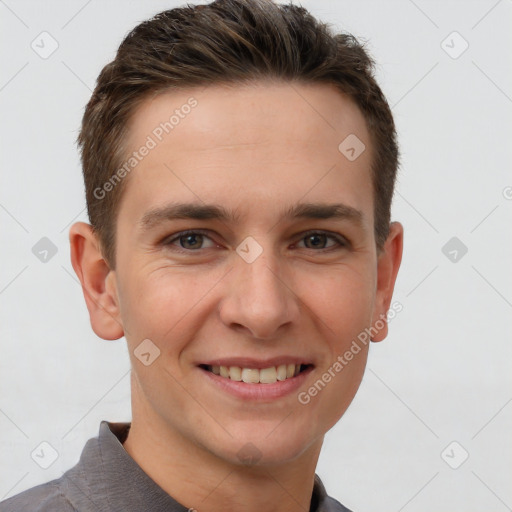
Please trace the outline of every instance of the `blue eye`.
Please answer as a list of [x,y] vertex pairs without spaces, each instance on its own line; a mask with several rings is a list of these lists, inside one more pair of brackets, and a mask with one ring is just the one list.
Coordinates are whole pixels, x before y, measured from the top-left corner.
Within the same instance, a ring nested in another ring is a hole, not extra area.
[[[319,231],[311,231],[302,236],[301,241],[306,241],[306,248],[311,249],[329,249],[337,245],[341,247],[346,247],[347,243],[342,237],[335,235],[331,235],[325,232]],[[325,245],[329,239],[334,240],[335,243],[328,246]],[[308,247],[308,242],[310,244]]]
[[[162,241],[163,246],[172,246],[177,252],[196,252],[200,250],[214,247],[217,245],[203,230],[187,230],[170,236]],[[299,247],[308,249],[317,250],[317,252],[334,249],[338,246],[338,248],[347,248],[350,244],[343,236],[321,231],[310,231],[302,234],[298,244],[305,241],[305,247]],[[205,246],[204,244],[210,242]]]
[[211,244],[210,247],[213,247],[215,245],[203,232],[195,230],[188,231],[179,233],[171,239],[164,241],[164,245],[175,245],[174,242],[179,241],[179,248],[184,249],[189,251],[193,251],[204,248],[206,248],[201,246],[205,240],[210,240]]

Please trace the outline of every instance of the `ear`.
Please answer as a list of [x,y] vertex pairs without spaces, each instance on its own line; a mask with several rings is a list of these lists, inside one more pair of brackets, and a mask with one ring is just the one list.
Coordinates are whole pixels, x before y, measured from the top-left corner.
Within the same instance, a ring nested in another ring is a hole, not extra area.
[[378,255],[377,268],[377,285],[376,296],[372,321],[372,332],[376,331],[376,334],[371,337],[372,341],[376,342],[384,340],[388,333],[387,313],[390,307],[392,297],[396,279],[402,258],[403,244],[403,226],[397,222],[393,222],[390,226],[390,232],[382,250]]
[[116,282],[115,271],[111,269],[102,255],[99,240],[91,225],[79,221],[71,227],[69,234],[71,249],[71,263],[81,283],[90,318],[92,329],[100,337],[107,340],[113,340],[121,338],[124,332],[121,320]]

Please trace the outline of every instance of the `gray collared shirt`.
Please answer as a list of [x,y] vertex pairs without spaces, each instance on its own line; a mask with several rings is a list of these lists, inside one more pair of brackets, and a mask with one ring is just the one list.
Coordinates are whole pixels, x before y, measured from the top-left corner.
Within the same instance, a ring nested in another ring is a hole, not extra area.
[[[99,436],[87,441],[78,463],[60,478],[27,490],[0,503],[0,512],[188,512],[189,509],[177,502],[149,477],[121,445],[126,439],[131,423],[111,423],[103,420],[100,425]],[[351,512],[336,500],[327,496],[325,489],[319,477],[316,474],[310,512]]]

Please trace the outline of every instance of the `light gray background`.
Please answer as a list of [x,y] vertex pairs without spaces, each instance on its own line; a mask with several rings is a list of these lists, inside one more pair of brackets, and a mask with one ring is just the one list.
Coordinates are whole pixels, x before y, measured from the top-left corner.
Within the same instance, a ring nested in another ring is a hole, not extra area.
[[[378,63],[378,78],[395,112],[403,158],[392,216],[405,226],[405,253],[394,296],[404,309],[391,323],[388,340],[372,345],[367,371],[358,395],[342,420],[328,433],[317,470],[330,493],[354,511],[512,511],[512,451],[511,322],[512,294],[510,221],[512,216],[511,134],[512,76],[510,64],[512,2],[508,0],[456,1],[399,0],[380,1],[309,0],[302,4],[323,20],[364,39]],[[0,1],[1,69],[0,85],[2,186],[0,191],[1,253],[0,295],[2,343],[0,353],[0,500],[55,477],[76,463],[86,440],[97,434],[100,420],[130,421],[129,362],[124,340],[105,342],[92,333],[81,290],[69,261],[67,230],[74,220],[86,220],[82,180],[75,140],[82,113],[101,68],[110,61],[123,37],[136,24],[159,11],[182,4],[175,1]],[[30,454],[44,440],[57,450],[59,458],[46,470],[37,466]],[[44,60],[30,46],[43,30],[49,32],[60,47]],[[44,264],[31,251],[40,238],[47,237],[57,246],[58,253]],[[469,252],[447,255],[441,250],[452,237],[457,237]],[[453,31],[457,31],[470,46],[455,59],[464,42]]]

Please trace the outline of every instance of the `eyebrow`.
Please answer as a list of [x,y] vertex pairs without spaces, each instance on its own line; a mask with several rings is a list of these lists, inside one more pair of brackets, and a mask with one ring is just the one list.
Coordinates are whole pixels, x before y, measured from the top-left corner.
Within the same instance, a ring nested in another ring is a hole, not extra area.
[[303,218],[312,219],[335,219],[348,220],[360,224],[363,220],[363,213],[359,210],[353,207],[340,203],[333,204],[315,203],[300,203],[291,207],[282,214],[282,218],[289,219]]
[[[240,221],[240,215],[235,211],[227,209],[221,205],[213,204],[183,203],[173,203],[162,207],[153,209],[145,213],[139,223],[143,230],[149,230],[164,222],[181,219],[214,220],[236,223]],[[340,203],[331,204],[321,203],[298,203],[281,212],[281,219],[285,220],[300,219],[333,219],[348,220],[360,226],[363,222],[363,213],[356,208]]]

